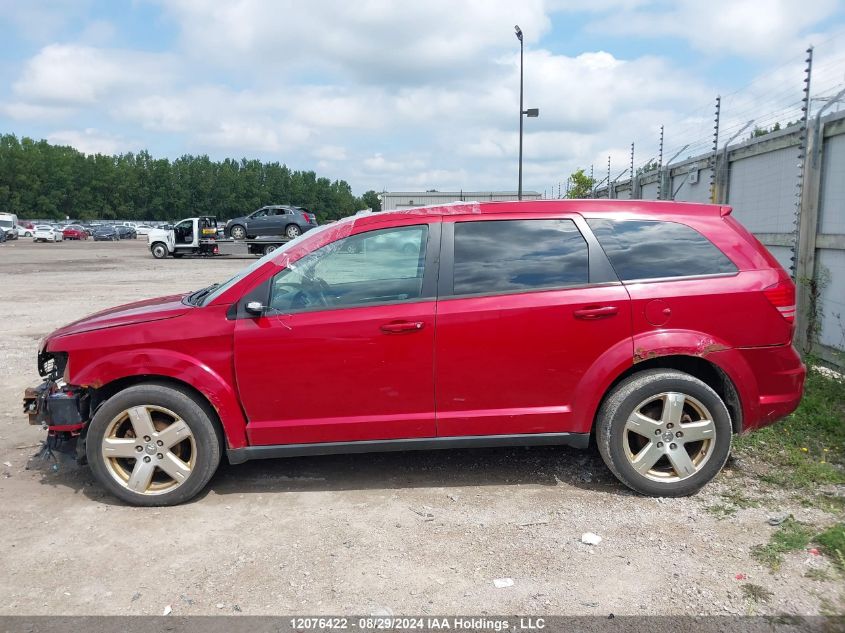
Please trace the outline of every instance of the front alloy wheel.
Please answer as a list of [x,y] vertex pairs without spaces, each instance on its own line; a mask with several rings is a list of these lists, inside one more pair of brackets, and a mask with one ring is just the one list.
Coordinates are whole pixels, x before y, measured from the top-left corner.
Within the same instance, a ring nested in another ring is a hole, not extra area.
[[151,506],[175,505],[191,499],[205,486],[219,464],[222,442],[211,417],[210,408],[190,394],[175,387],[158,384],[141,384],[120,391],[99,407],[89,426],[86,441],[88,462],[99,482],[115,496],[134,505]]
[[605,398],[596,420],[596,438],[599,450],[608,467],[620,481],[638,492],[653,496],[684,496],[694,493],[716,476],[729,456],[733,429],[730,415],[720,396],[708,385],[694,376],[676,370],[656,369],[639,372],[620,382]]
[[193,434],[185,422],[175,413],[165,408],[151,405],[141,405],[123,411],[110,422],[102,441],[102,454],[109,473],[117,483],[137,493],[153,495],[165,493],[178,487],[188,479],[194,466],[197,449]]
[[239,225],[236,225],[231,228],[230,234],[233,239],[240,240],[246,238],[246,232],[245,228]]

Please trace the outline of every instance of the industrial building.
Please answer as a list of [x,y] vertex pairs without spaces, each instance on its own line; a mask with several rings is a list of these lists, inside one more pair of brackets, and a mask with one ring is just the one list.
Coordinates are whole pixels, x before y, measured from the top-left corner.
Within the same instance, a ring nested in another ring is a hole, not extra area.
[[[485,201],[516,201],[519,194],[515,191],[432,191],[421,192],[384,192],[380,193],[381,207],[384,211],[442,204],[447,204],[452,202]],[[536,200],[541,198],[541,194],[533,191],[523,191],[522,200]]]

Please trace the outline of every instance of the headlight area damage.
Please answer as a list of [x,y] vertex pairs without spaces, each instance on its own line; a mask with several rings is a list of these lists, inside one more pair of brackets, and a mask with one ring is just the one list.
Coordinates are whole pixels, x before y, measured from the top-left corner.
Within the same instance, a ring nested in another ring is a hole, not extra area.
[[41,350],[38,355],[38,370],[44,381],[40,385],[26,389],[24,395],[24,413],[28,415],[30,424],[40,426],[49,432],[42,453],[48,455],[54,450],[69,453],[75,452],[77,461],[81,464],[85,464],[85,452],[83,443],[78,441],[90,417],[90,398],[87,390],[66,384],[63,378],[69,355],[61,352],[52,353]]

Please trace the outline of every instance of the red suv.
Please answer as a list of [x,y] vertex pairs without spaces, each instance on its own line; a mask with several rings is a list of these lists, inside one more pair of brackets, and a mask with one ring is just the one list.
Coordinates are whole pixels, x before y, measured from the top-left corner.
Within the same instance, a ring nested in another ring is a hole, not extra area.
[[101,312],[52,332],[38,350],[38,368],[46,382],[26,393],[25,408],[31,421],[49,428],[49,441],[76,440],[79,460],[86,460],[102,485],[124,501],[139,505],[171,505],[189,500],[207,484],[224,453],[232,464],[256,458],[399,450],[516,445],[568,445],[587,448],[592,436],[610,470],[629,487],[647,495],[676,496],[692,494],[717,474],[728,457],[733,434],[760,428],[794,411],[801,397],[806,369],[791,344],[795,311],[794,284],[770,253],[721,206],[641,201],[574,200],[509,203],[472,203],[361,215],[315,229],[259,260],[228,281],[188,294],[143,301]]

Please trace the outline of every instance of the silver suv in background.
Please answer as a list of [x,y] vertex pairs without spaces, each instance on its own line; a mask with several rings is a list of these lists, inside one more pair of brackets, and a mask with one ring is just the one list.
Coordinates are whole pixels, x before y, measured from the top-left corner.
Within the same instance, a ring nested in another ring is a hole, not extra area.
[[229,220],[225,227],[225,235],[237,239],[251,238],[261,236],[284,236],[290,238],[294,238],[309,230],[318,226],[315,214],[304,208],[286,205],[271,205],[262,207],[251,214]]

